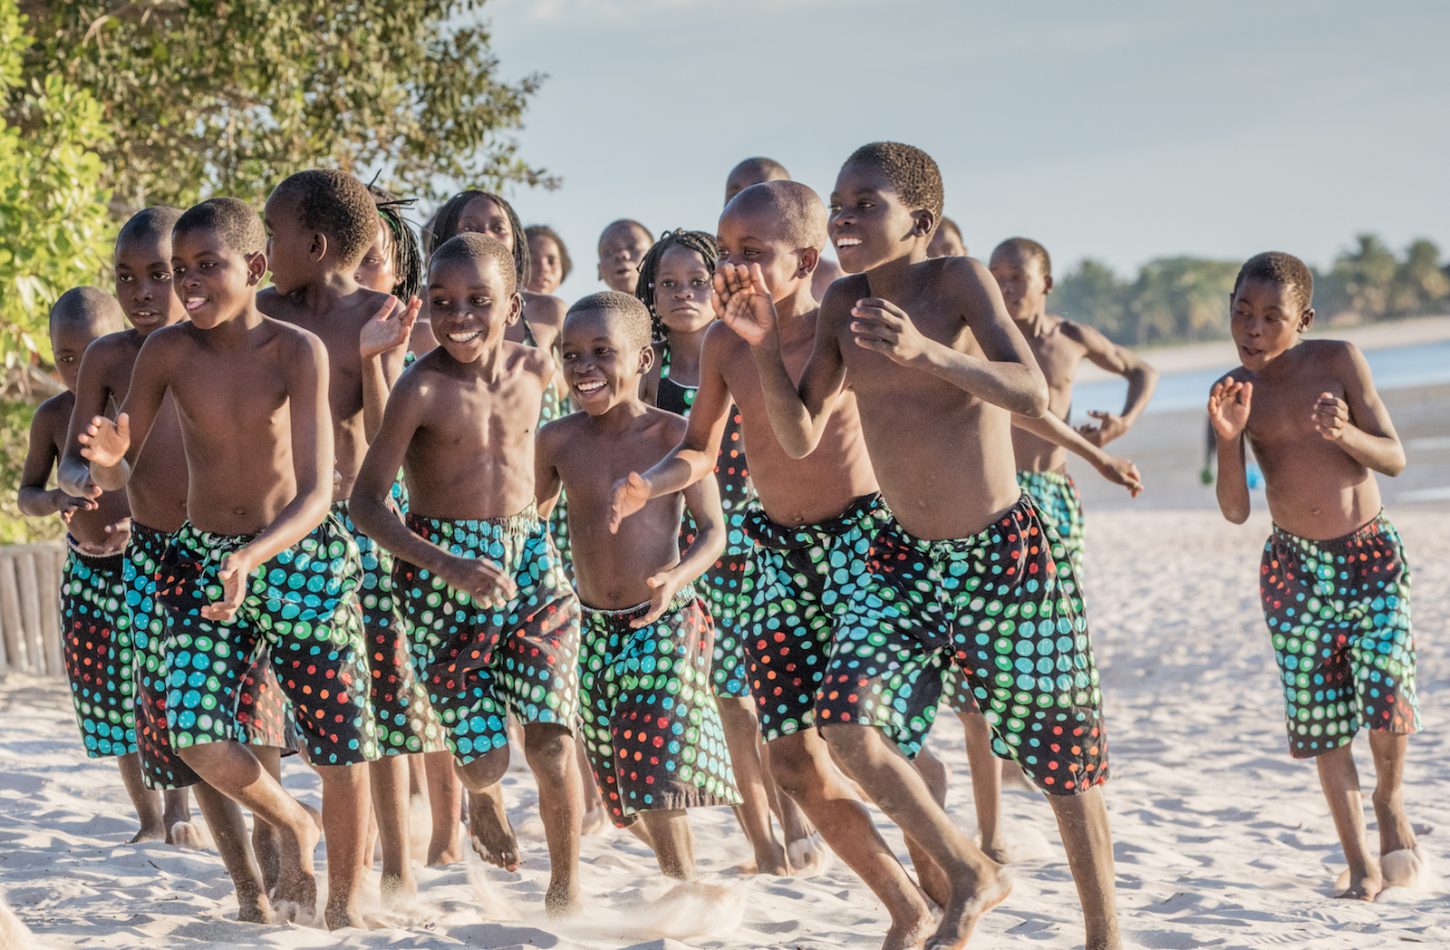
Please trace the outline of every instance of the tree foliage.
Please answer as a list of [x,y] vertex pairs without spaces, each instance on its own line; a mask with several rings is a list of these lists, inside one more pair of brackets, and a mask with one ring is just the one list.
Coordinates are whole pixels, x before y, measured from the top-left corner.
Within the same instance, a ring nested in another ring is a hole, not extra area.
[[256,0],[115,0],[29,5],[38,40],[25,57],[28,75],[56,75],[94,95],[114,136],[100,147],[117,200],[127,210],[160,202],[186,206],[203,194],[227,193],[258,202],[284,174],[317,164],[342,168],[413,195],[435,198],[455,180],[493,187],[509,182],[553,186],[546,172],[521,160],[512,136],[543,77],[531,74],[513,83],[502,78],[487,29],[476,22],[483,0],[292,0],[284,4]]

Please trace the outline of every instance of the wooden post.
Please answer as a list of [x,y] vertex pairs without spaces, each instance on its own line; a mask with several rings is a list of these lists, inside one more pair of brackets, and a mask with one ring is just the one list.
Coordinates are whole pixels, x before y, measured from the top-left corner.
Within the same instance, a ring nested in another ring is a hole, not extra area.
[[43,543],[0,548],[0,673],[21,672],[37,675],[64,675],[59,608],[59,597],[65,549],[60,543]]

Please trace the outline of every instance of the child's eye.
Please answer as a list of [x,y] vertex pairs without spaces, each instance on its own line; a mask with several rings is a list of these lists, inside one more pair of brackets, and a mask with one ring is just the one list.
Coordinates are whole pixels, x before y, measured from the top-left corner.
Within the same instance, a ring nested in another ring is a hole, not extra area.
[[841,209],[842,206],[837,202],[831,202],[828,206],[829,213],[834,214],[838,213]]
[[759,251],[752,249],[747,249],[742,253],[745,258],[749,259],[759,256]]
[[169,281],[172,276],[171,272],[163,271],[159,271],[152,274],[152,279],[158,281]]
[[872,202],[864,200],[857,202],[858,209],[866,210],[874,206]]
[[607,347],[599,347],[595,349],[596,356],[606,356],[613,352],[611,348]]
[[671,279],[667,279],[659,282],[659,287],[666,289],[670,289],[675,286],[675,282]]
[[692,285],[697,288],[703,287],[708,285],[709,281],[703,278],[696,278],[692,280]]
[[129,275],[120,275],[118,274],[116,278],[117,282],[123,284],[132,282],[133,278]]
[[430,301],[430,307],[443,308],[447,306],[448,302],[446,298],[433,297]]
[[561,357],[564,362],[571,362],[577,359],[577,354],[571,351],[565,351]]
[[204,262],[198,265],[200,270],[207,270],[212,269],[214,265],[213,262]]
[[476,296],[469,299],[474,306],[482,307],[487,305],[491,302],[489,298],[480,296]]
[[178,266],[173,268],[172,272],[173,276],[178,278],[183,276],[186,272],[186,268]]

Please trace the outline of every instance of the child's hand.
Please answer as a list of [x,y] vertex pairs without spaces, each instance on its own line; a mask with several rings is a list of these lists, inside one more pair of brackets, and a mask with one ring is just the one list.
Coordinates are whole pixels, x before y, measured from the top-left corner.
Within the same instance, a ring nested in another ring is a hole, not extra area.
[[201,615],[206,619],[217,622],[228,622],[233,618],[239,609],[245,596],[250,573],[255,567],[245,553],[245,549],[239,549],[226,556],[223,560],[218,575],[223,585],[223,596],[222,600],[205,605],[201,608]]
[[904,310],[889,301],[879,298],[862,298],[851,311],[853,317],[850,327],[857,345],[882,354],[900,365],[911,365],[924,353],[926,342]]
[[93,464],[106,468],[114,467],[122,461],[130,447],[129,418],[128,413],[122,413],[113,421],[103,416],[95,416],[85,430],[79,434],[78,439],[82,447],[81,455]]
[[664,615],[674,597],[685,583],[685,579],[672,570],[653,575],[646,579],[646,585],[652,589],[648,613],[631,622],[631,627],[637,629],[647,627]]
[[609,517],[609,532],[616,535],[623,520],[633,514],[643,509],[650,499],[652,487],[649,481],[638,473],[632,472],[625,477],[614,482],[611,493]]
[[360,330],[359,345],[360,356],[365,360],[407,345],[411,332],[420,312],[422,303],[416,296],[405,305],[395,297],[391,297]]
[[1127,432],[1129,427],[1119,416],[1109,412],[1090,410],[1088,414],[1096,423],[1090,422],[1079,425],[1077,430],[1087,441],[1096,446],[1101,447],[1109,442],[1118,438]]
[[77,497],[71,496],[59,489],[53,489],[52,494],[57,512],[64,523],[68,525],[77,512],[96,509],[99,505],[90,497]]
[[104,526],[103,532],[105,539],[100,542],[79,542],[77,546],[81,553],[91,556],[104,557],[118,553],[124,549],[129,539],[131,531],[131,519],[127,517],[115,522]]
[[490,560],[481,558],[451,557],[438,573],[449,586],[468,594],[479,604],[486,607],[502,607],[518,594],[513,580],[505,574],[500,565]]
[[1236,438],[1245,430],[1250,415],[1252,392],[1252,383],[1226,379],[1215,384],[1211,391],[1207,408],[1210,421],[1217,438],[1227,441]]
[[1103,477],[1114,484],[1127,488],[1131,497],[1136,498],[1143,490],[1141,475],[1132,462],[1128,460],[1109,455],[1104,457],[1103,461],[1096,466]]
[[725,324],[751,346],[762,344],[776,328],[776,313],[772,298],[766,287],[759,264],[743,265],[722,264],[717,270],[713,278],[715,310]]
[[1346,402],[1328,392],[1323,392],[1318,397],[1313,410],[1312,419],[1314,427],[1323,438],[1330,441],[1337,441],[1342,438],[1349,423],[1349,410]]

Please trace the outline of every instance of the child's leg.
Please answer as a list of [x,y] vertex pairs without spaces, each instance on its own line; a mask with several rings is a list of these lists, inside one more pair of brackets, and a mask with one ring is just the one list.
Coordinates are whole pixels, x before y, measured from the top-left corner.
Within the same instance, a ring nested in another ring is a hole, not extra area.
[[386,755],[368,765],[372,810],[382,848],[382,868],[380,886],[384,898],[413,896],[416,892],[409,854],[408,760],[412,756]]
[[762,874],[783,875],[789,872],[784,849],[775,836],[771,824],[768,790],[764,780],[764,771],[759,752],[759,730],[752,697],[722,696],[716,698],[733,769],[733,773],[743,801],[735,810],[754,852],[755,871]]
[[163,810],[162,823],[166,831],[166,839],[168,843],[175,843],[172,839],[172,828],[181,823],[189,823],[192,819],[190,807],[190,796],[187,788],[167,789],[162,793],[163,799]]
[[239,919],[246,922],[266,923],[273,919],[274,913],[262,875],[249,844],[244,816],[237,803],[202,781],[194,787],[198,805],[206,821],[228,873],[234,883],[239,905]]
[[[278,831],[266,821],[253,821],[252,844],[266,889],[270,894],[277,888],[281,871],[279,860],[280,840]],[[281,785],[281,750],[274,747],[247,746],[268,775]]]
[[168,826],[163,819],[161,793],[147,789],[143,783],[139,753],[134,751],[117,757],[117,763],[123,783],[140,823],[139,829],[128,843],[165,840]]
[[540,815],[544,825],[551,863],[551,875],[545,899],[546,911],[555,915],[570,912],[578,900],[579,892],[577,880],[582,811],[574,739],[563,726],[535,722],[524,725],[526,758],[538,785]]
[[973,706],[958,713],[963,725],[981,847],[988,856],[999,863],[1006,863],[1006,845],[1000,824],[1003,763],[993,752],[990,730],[984,716]]
[[1053,808],[1083,911],[1088,950],[1110,950],[1120,945],[1115,903],[1114,863],[1108,819],[1100,786],[1095,786],[1075,795],[1049,795],[1048,799]]
[[327,851],[328,897],[324,917],[329,930],[350,926],[367,927],[357,904],[359,886],[362,873],[369,800],[368,767],[362,764],[316,767],[322,782],[323,820]]
[[1319,778],[1349,867],[1350,885],[1339,897],[1373,901],[1383,886],[1379,863],[1369,854],[1358,773],[1353,758],[1350,744],[1346,744],[1315,757]]
[[581,822],[581,834],[588,835],[598,833],[610,824],[609,817],[588,759],[586,748],[584,742],[576,741],[575,745],[583,814]]
[[685,810],[680,809],[641,811],[640,816],[653,846],[660,869],[666,876],[682,880],[691,880],[695,875],[695,866],[692,835]]
[[1376,770],[1376,787],[1372,798],[1379,831],[1381,857],[1394,851],[1414,849],[1417,843],[1413,828],[1404,810],[1402,781],[1407,747],[1408,735],[1391,733],[1383,730],[1369,730],[1369,739]]
[[456,771],[468,793],[469,828],[474,848],[484,860],[508,871],[516,871],[519,865],[519,850],[516,837],[504,807],[500,784],[507,770],[509,758],[509,747],[505,744],[465,764],[457,765]]
[[406,757],[408,777],[408,794],[410,798],[426,798],[427,794],[426,772],[424,766],[424,760],[420,754],[411,754]]
[[[950,883],[944,871],[931,857],[927,848],[908,835],[905,843],[920,885],[929,897],[939,905],[944,906],[949,899]],[[912,766],[921,777],[936,804],[940,807],[945,808],[947,776],[944,764],[923,747],[911,762]]]
[[422,755],[427,784],[432,830],[428,850],[427,865],[434,866],[456,863],[464,859],[459,847],[459,828],[463,797],[462,783],[455,772],[451,752],[431,752]]
[[884,904],[893,921],[886,947],[916,947],[931,929],[932,915],[926,900],[879,834],[864,806],[840,782],[825,744],[817,730],[808,729],[773,740],[769,746],[769,760],[777,785],[799,805],[824,839]]

